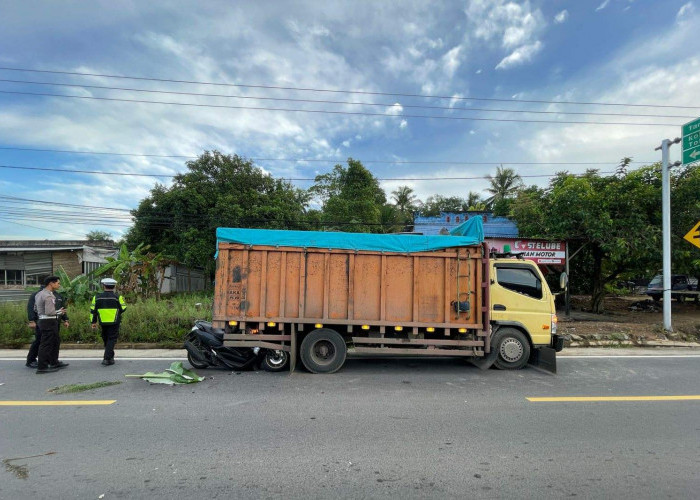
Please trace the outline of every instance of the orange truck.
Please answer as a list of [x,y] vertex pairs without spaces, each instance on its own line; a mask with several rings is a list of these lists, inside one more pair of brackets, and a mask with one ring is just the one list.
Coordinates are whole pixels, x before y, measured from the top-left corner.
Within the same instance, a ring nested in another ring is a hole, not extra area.
[[536,263],[510,256],[491,254],[483,238],[480,218],[473,218],[474,222],[458,236],[379,235],[369,234],[219,228],[213,321],[214,326],[224,329],[224,346],[271,349],[288,356],[292,372],[299,358],[306,369],[314,373],[332,373],[341,368],[348,355],[420,356],[465,357],[481,368],[520,369],[530,362],[550,371],[556,372],[556,352],[562,348],[563,339],[556,334],[556,318],[553,295]]

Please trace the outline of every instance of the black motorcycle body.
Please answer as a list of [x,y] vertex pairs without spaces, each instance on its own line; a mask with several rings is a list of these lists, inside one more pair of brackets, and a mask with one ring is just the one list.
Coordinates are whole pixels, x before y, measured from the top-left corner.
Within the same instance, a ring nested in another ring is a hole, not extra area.
[[187,351],[189,364],[194,368],[201,369],[212,367],[218,367],[233,370],[247,370],[254,369],[260,366],[267,371],[277,372],[287,369],[289,358],[287,352],[267,349],[253,348],[226,347],[223,343],[224,330],[216,328],[209,322],[197,319],[194,326],[185,338],[184,347]]

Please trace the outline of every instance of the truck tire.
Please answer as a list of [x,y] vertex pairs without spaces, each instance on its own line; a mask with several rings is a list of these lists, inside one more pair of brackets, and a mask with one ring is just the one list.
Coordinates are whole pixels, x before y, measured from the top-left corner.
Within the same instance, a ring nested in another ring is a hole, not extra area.
[[496,333],[492,341],[492,346],[498,354],[495,361],[494,366],[499,369],[504,370],[515,370],[523,368],[528,362],[530,355],[530,345],[528,340],[524,333],[514,328],[501,328]]
[[333,373],[341,368],[346,358],[347,350],[345,342],[342,336],[334,330],[327,328],[321,328],[310,332],[304,339],[300,348],[300,357],[303,364],[311,373]]

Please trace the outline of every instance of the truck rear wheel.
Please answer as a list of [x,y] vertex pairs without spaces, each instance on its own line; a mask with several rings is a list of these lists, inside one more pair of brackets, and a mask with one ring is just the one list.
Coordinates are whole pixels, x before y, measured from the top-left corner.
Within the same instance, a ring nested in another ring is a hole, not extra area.
[[347,350],[345,342],[342,336],[334,330],[326,328],[321,328],[313,331],[306,336],[303,341],[300,348],[300,357],[305,367],[312,373],[333,373],[341,368],[346,358]]
[[526,336],[520,331],[514,328],[503,328],[498,330],[492,342],[493,347],[498,353],[495,361],[494,366],[502,370],[514,370],[523,368],[528,362],[530,355],[530,345]]

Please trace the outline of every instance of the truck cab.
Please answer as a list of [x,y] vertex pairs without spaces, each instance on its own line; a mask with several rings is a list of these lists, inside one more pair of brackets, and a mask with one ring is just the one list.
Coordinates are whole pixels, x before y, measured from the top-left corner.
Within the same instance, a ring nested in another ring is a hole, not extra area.
[[[527,363],[531,355],[536,356],[550,349],[560,351],[563,346],[563,338],[557,335],[557,320],[554,297],[537,265],[532,261],[514,258],[495,258],[491,260],[490,277],[490,320],[492,332],[491,349],[496,366],[506,369],[518,368]],[[562,288],[566,286],[566,276],[563,274]]]

